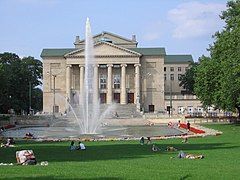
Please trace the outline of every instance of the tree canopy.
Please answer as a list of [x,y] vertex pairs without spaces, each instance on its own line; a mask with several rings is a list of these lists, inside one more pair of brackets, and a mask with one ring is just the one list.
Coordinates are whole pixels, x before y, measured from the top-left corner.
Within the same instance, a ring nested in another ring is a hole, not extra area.
[[225,110],[234,111],[238,108],[239,115],[240,117],[240,0],[230,1],[227,4],[227,10],[223,12],[220,18],[225,21],[226,24],[222,31],[217,32],[213,37],[215,38],[214,44],[209,47],[210,57],[201,57],[199,63],[198,67],[196,69],[194,91],[198,97],[202,102],[204,106],[212,106]]
[[19,114],[23,111],[28,112],[29,110],[30,102],[32,102],[32,108],[36,110],[42,110],[42,90],[37,87],[43,83],[41,82],[42,76],[42,62],[30,56],[28,57],[20,58],[17,54],[11,53],[6,52],[1,54],[0,55],[0,113],[8,113],[9,109],[14,109],[15,112]]
[[195,62],[191,64],[190,65],[190,66],[187,70],[185,74],[182,75],[180,79],[180,83],[179,85],[183,87],[185,90],[186,88],[187,93],[192,94],[194,94],[194,89],[195,79],[196,69],[198,65],[199,64]]

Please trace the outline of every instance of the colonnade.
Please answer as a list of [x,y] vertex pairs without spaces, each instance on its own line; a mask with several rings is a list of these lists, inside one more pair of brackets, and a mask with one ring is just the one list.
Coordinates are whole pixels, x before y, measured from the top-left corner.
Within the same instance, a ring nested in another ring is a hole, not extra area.
[[[107,92],[106,103],[108,104],[112,104],[113,100],[113,80],[112,82],[113,76],[113,64],[107,64]],[[121,64],[121,68],[120,97],[120,103],[123,104],[127,104],[127,100],[126,79],[126,72],[127,64]],[[134,64],[135,70],[135,88],[134,99],[134,103],[137,104],[139,103],[140,93],[140,64]],[[94,87],[98,87],[93,89],[94,93],[92,93],[97,95],[93,97],[93,101],[99,99],[99,78],[98,74],[99,69],[99,65],[94,65],[93,83],[97,84],[97,86],[92,86]],[[68,99],[70,99],[71,87],[71,71],[72,65],[67,65],[66,68],[66,95]],[[80,71],[80,95],[81,97],[81,92],[83,92],[84,84],[84,69],[85,69],[84,65],[79,65]]]

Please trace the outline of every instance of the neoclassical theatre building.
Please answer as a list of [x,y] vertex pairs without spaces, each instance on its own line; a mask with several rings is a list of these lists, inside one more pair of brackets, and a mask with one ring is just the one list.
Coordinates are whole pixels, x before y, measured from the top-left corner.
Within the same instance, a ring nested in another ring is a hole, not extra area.
[[[185,94],[186,91],[179,86],[179,77],[184,74],[189,65],[193,60],[191,55],[168,55],[163,47],[144,48],[138,47],[138,43],[134,34],[130,39],[108,32],[103,32],[94,36],[94,51],[97,64],[94,68],[94,78],[98,86],[97,93],[101,103],[104,104],[118,103],[122,105],[135,104],[137,111],[152,112],[166,112],[172,105],[172,114],[190,114],[194,112],[199,112],[203,111],[199,100],[193,95]],[[79,103],[74,96],[84,87],[84,49],[85,41],[77,36],[74,43],[75,48],[51,49],[43,49],[41,56],[43,60],[43,112],[52,113],[54,108],[56,113],[64,113],[68,107],[67,102]]]

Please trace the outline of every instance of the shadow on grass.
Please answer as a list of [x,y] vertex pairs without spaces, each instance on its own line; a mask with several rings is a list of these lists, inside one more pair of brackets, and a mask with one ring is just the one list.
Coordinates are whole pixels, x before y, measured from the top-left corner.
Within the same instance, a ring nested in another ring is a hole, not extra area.
[[[153,156],[157,154],[151,151],[151,145],[145,145],[141,146],[136,142],[121,142],[115,141],[117,142],[86,142],[87,150],[83,151],[80,150],[70,151],[67,142],[50,143],[44,142],[32,142],[24,143],[18,147],[14,148],[4,148],[0,154],[5,154],[5,156],[2,156],[5,162],[15,162],[15,151],[23,149],[32,149],[34,152],[38,161],[61,162],[85,162],[103,160],[131,159],[138,158],[143,158],[147,156]],[[222,149],[238,148],[238,146],[230,146],[226,143],[208,143],[186,144],[175,144],[163,144],[158,140],[157,145],[162,151],[158,153],[165,154],[170,154],[178,152],[171,152],[171,153],[164,151],[167,146],[173,146],[179,150],[187,151],[191,151]]]
[[184,180],[191,177],[190,175],[188,175],[181,177],[180,180]]
[[104,177],[88,178],[74,178],[68,177],[70,178],[64,178],[56,176],[44,176],[40,177],[17,177],[3,178],[6,179],[14,179],[21,180],[19,179],[30,180],[43,180],[58,179],[68,179],[75,180],[73,179],[84,180],[82,179],[87,180],[122,180],[122,178],[114,177]]

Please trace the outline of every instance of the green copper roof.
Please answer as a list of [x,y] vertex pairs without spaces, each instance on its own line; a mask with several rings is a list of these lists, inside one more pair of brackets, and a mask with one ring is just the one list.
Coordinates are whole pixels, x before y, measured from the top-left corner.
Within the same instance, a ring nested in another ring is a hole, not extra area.
[[164,63],[167,64],[178,64],[185,63],[189,63],[193,62],[193,60],[192,55],[167,55],[166,54]]
[[139,53],[146,56],[153,56],[166,55],[165,48],[128,48],[128,49]]
[[44,57],[62,57],[66,54],[75,50],[78,50],[74,48],[67,48],[65,49],[43,49],[41,55],[39,56]]

